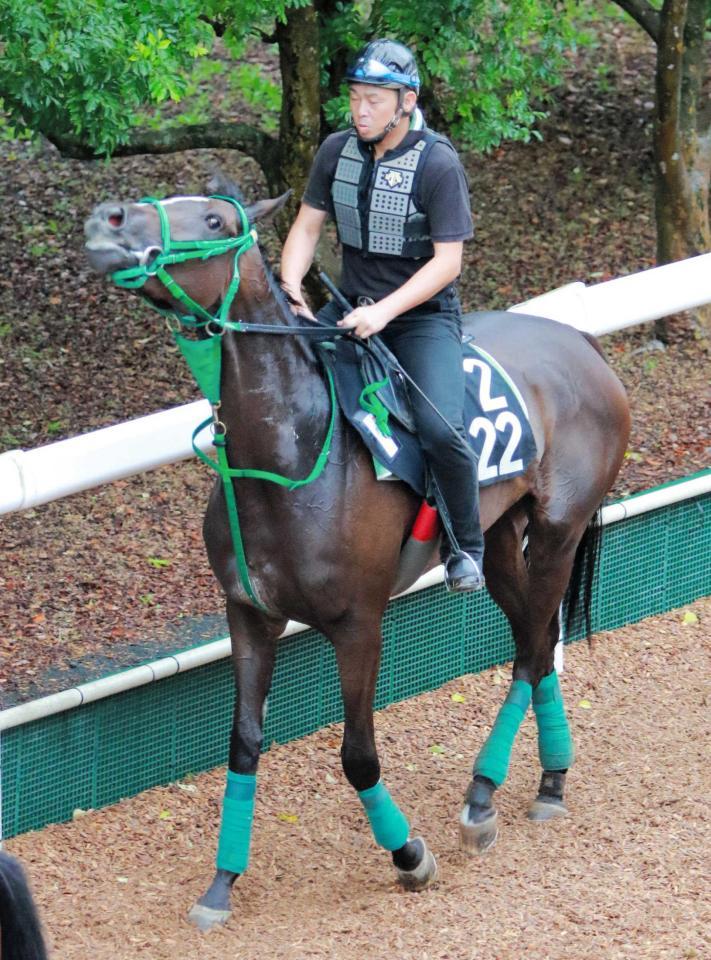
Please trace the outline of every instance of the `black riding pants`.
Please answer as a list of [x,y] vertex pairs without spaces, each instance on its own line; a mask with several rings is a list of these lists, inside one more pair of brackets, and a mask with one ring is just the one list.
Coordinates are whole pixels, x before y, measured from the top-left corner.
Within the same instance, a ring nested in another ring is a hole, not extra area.
[[[467,443],[463,417],[465,383],[462,363],[461,316],[457,309],[435,312],[405,314],[391,321],[379,336],[400,362],[409,375],[453,427],[460,439],[454,436],[449,428],[415,390],[410,391],[419,439],[450,518],[453,533],[458,547],[478,557],[484,548],[479,516],[477,458]],[[343,316],[341,309],[332,301],[318,313],[323,322],[334,323]]]

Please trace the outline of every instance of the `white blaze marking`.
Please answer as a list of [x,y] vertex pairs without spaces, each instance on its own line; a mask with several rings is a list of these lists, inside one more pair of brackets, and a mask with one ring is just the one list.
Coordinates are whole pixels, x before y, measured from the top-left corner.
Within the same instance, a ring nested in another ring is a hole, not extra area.
[[209,198],[198,196],[175,196],[177,197],[172,197],[159,201],[163,205],[167,205],[173,203],[185,201],[196,202],[204,204],[209,202]]

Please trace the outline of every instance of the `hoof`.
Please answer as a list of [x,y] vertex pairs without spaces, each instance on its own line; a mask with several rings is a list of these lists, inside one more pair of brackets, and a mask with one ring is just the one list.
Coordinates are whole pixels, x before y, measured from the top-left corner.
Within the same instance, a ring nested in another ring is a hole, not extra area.
[[541,822],[568,816],[568,810],[562,800],[555,798],[538,796],[530,805],[527,815],[529,820]]
[[438,869],[435,857],[431,852],[422,838],[416,838],[416,842],[421,843],[424,849],[424,854],[419,864],[411,870],[397,869],[398,880],[404,889],[413,892],[418,892],[424,890],[433,883],[437,876]]
[[188,919],[202,931],[206,932],[215,927],[226,923],[231,914],[231,910],[223,910],[210,908],[197,903],[191,909],[188,914]]
[[470,819],[471,806],[466,805],[463,809],[459,819],[460,831],[460,847],[466,854],[483,854],[494,845],[498,835],[497,812],[493,807],[491,811],[484,819],[477,822]]

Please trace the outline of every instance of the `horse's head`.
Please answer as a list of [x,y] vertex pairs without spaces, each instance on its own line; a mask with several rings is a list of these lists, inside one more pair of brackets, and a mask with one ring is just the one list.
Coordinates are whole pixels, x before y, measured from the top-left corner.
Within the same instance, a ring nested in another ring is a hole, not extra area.
[[90,263],[98,273],[110,275],[124,286],[137,288],[157,306],[185,313],[185,301],[178,297],[170,281],[174,281],[191,300],[206,309],[221,301],[233,278],[235,253],[248,248],[253,241],[250,225],[277,212],[289,198],[287,193],[277,198],[263,200],[245,207],[230,196],[176,196],[162,201],[148,200],[135,203],[108,201],[97,206],[85,223],[86,247]]

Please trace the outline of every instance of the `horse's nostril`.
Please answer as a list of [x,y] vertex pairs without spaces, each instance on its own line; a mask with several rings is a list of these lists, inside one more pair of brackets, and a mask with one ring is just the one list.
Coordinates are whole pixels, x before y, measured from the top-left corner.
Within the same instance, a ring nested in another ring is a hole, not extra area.
[[124,225],[125,217],[125,212],[123,208],[118,206],[108,210],[106,214],[106,218],[109,225],[115,228],[119,228]]

